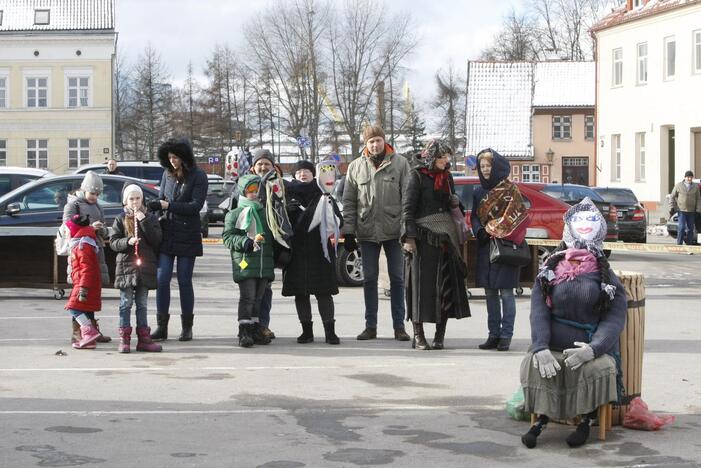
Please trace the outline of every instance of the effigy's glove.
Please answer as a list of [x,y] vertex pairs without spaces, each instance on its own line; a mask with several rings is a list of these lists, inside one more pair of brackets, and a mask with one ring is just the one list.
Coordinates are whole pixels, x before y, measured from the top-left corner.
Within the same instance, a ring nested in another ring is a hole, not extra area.
[[551,378],[555,376],[558,370],[561,370],[561,367],[549,349],[545,349],[538,352],[533,355],[533,364],[534,368],[538,369],[542,378]]
[[585,363],[594,359],[594,352],[589,344],[582,342],[574,342],[575,348],[569,348],[564,350],[563,353],[565,357],[565,363],[568,368],[575,371]]

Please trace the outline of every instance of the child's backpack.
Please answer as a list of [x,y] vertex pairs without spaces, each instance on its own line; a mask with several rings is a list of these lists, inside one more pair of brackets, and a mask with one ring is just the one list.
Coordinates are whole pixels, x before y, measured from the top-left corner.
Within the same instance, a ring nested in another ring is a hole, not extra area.
[[63,222],[57,232],[55,240],[55,251],[58,256],[70,256],[70,233],[68,228]]

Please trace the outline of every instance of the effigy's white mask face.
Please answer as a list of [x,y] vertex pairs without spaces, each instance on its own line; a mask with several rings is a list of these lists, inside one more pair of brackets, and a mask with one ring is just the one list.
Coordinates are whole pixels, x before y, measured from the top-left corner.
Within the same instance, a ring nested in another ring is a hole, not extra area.
[[333,191],[336,179],[336,166],[331,164],[327,165],[319,165],[317,168],[317,176],[318,184],[324,193],[329,194]]
[[596,235],[603,220],[600,213],[592,211],[582,211],[573,215],[570,220],[571,232],[582,240],[587,241],[593,240]]

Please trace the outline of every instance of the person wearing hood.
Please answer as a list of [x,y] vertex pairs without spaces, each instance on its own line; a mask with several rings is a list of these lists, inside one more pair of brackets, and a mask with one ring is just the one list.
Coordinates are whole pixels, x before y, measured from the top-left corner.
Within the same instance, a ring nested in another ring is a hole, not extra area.
[[149,202],[149,209],[161,213],[162,240],[158,260],[156,305],[157,303],[157,329],[150,337],[155,340],[165,340],[168,336],[168,326],[170,315],[170,285],[175,261],[177,260],[177,277],[180,296],[182,330],[178,341],[191,341],[194,316],[194,294],[192,279],[196,257],[203,256],[200,213],[206,199],[208,183],[207,174],[197,166],[190,142],[186,139],[169,139],[158,148],[157,154],[161,165],[165,168],[159,190],[159,199]]
[[124,188],[122,195],[123,212],[115,218],[110,239],[110,246],[113,251],[117,252],[114,287],[120,290],[119,322],[120,343],[118,349],[119,353],[129,353],[132,329],[130,319],[132,304],[136,303],[136,334],[138,339],[136,351],[160,352],[162,347],[151,340],[147,317],[148,291],[157,287],[157,253],[162,237],[161,227],[155,215],[146,211],[142,189],[137,184],[130,184]]
[[404,281],[404,261],[399,240],[400,236],[402,201],[409,178],[410,165],[406,158],[396,153],[392,146],[386,143],[383,129],[377,125],[369,125],[363,131],[364,148],[361,156],[352,161],[348,167],[343,197],[344,235],[344,248],[350,252],[360,248],[362,259],[364,299],[365,305],[365,329],[357,336],[358,340],[376,339],[377,333],[379,256],[382,248],[385,252],[390,282],[391,311],[395,340],[407,341],[411,339],[405,330],[404,323],[405,312]]
[[274,278],[273,235],[267,222],[265,209],[259,198],[261,179],[256,175],[248,174],[239,178],[238,185],[240,195],[237,208],[227,213],[222,237],[223,243],[231,252],[233,279],[239,288],[238,317],[238,344],[242,347],[250,347],[256,344],[268,345],[272,338],[263,335],[259,316],[263,295],[267,286]]
[[508,240],[520,245],[523,242],[528,224],[528,212],[517,186],[508,179],[511,167],[508,160],[490,148],[481,151],[477,156],[477,170],[480,183],[473,191],[473,207],[471,215],[472,230],[478,242],[476,265],[476,286],[485,289],[488,316],[488,339],[479,345],[480,349],[496,349],[500,351],[508,351],[512,339],[516,310],[514,290],[519,285],[520,266],[490,262],[490,242],[495,238]]
[[581,415],[581,421],[574,432],[567,437],[568,446],[575,447],[583,445],[589,436],[590,427],[600,405],[620,401],[623,377],[620,373],[619,337],[625,325],[627,313],[627,299],[624,287],[611,269],[603,251],[603,242],[606,235],[606,222],[590,198],[585,198],[579,203],[571,207],[564,216],[565,225],[562,242],[546,260],[535,280],[531,295],[531,313],[530,317],[532,344],[521,365],[520,378],[524,393],[524,411],[539,415],[537,421],[522,438],[522,443],[529,448],[535,447],[538,437],[550,419],[565,420]]
[[[406,254],[406,289],[407,317],[412,321],[414,332],[412,347],[420,350],[443,349],[447,321],[450,317],[458,319],[470,316],[465,279],[467,275],[467,268],[461,257],[461,244],[455,222],[451,216],[451,210],[460,208],[459,198],[455,194],[453,179],[450,170],[449,157],[454,151],[442,140],[433,140],[424,148],[421,164],[412,171],[403,201],[402,218],[402,236],[403,248]],[[432,346],[426,341],[423,325],[426,321],[437,325]]]
[[[109,237],[108,229],[105,225],[105,218],[103,210],[98,201],[99,197],[103,190],[104,184],[99,174],[89,170],[84,177],[79,190],[72,194],[68,195],[64,208],[62,220],[65,224],[76,215],[87,217],[91,220],[91,225],[95,231],[96,244],[98,248],[98,265],[103,288],[111,284],[104,253],[104,246]],[[80,340],[80,332],[81,328],[78,322],[74,320],[72,324],[72,344]],[[97,342],[102,343],[111,342],[111,337],[100,333]],[[93,319],[93,326],[100,332],[98,321]],[[71,266],[69,262],[68,277],[71,278]]]
[[294,180],[287,185],[288,211],[293,228],[290,262],[283,271],[282,296],[295,296],[295,304],[303,332],[296,340],[301,344],[314,342],[314,338],[310,295],[315,295],[325,331],[325,341],[329,344],[339,344],[340,340],[335,332],[335,320],[333,295],[339,294],[335,269],[336,261],[336,243],[340,236],[339,230],[342,224],[342,215],[332,194],[338,172],[337,161],[327,160],[320,162],[316,167],[308,160],[300,160],[294,167]]

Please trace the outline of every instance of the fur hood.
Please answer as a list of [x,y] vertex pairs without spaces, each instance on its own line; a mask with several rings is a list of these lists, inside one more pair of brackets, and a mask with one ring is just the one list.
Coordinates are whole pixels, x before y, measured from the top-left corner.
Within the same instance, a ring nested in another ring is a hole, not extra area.
[[171,153],[176,155],[183,161],[183,165],[186,171],[189,172],[196,166],[194,155],[189,140],[184,138],[180,139],[170,139],[163,143],[158,149],[157,156],[162,167],[169,171],[174,170],[169,161],[168,155]]

